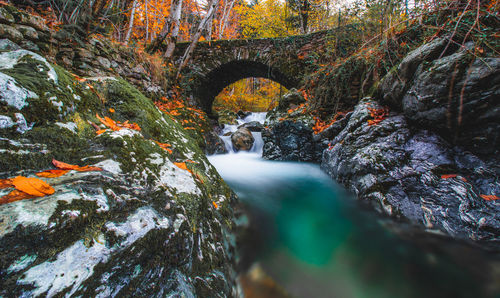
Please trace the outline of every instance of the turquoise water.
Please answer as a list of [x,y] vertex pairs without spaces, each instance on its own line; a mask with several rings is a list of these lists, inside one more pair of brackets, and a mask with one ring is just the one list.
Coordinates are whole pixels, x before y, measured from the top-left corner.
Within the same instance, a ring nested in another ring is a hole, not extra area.
[[242,248],[242,254],[252,262],[258,262],[264,267],[265,271],[295,297],[497,297],[500,271],[498,254],[493,254],[439,235],[433,235],[383,217],[362,206],[350,195],[346,193],[315,165],[302,163],[263,161],[256,152],[210,156],[211,161],[224,179],[235,191],[246,206],[251,224]]

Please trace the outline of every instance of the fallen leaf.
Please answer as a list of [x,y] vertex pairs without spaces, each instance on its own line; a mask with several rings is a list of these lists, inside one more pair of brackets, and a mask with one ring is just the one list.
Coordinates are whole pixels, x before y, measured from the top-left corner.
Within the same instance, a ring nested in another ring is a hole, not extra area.
[[219,208],[217,203],[213,201],[212,202],[213,206],[217,209]]
[[115,113],[115,110],[113,108],[109,108],[109,112],[111,113]]
[[166,151],[170,154],[174,153],[173,152],[172,150],[167,147],[171,147],[171,145],[166,143],[161,143],[155,140],[153,140],[159,147]]
[[175,165],[181,169],[185,170],[191,173],[193,172],[187,168],[186,163],[182,162],[183,163],[178,162],[174,162]]
[[0,179],[0,189],[9,188],[9,187],[13,187],[11,180],[12,179]]
[[30,195],[40,197],[53,194],[55,191],[50,185],[43,181],[37,178],[29,178],[22,176],[18,176],[12,179],[12,185],[18,190],[26,193]]
[[76,170],[74,169],[79,168],[79,166],[75,165],[73,165],[59,161],[58,161],[54,159],[52,161],[53,165],[59,169],[64,170]]
[[37,197],[21,191],[17,190],[13,190],[8,194],[0,198],[0,205],[3,204],[9,203],[25,199],[29,199]]
[[446,175],[441,175],[441,178],[444,179],[454,178],[457,177],[457,174],[444,174]]
[[50,178],[54,178],[59,177],[69,172],[69,170],[55,169],[51,169],[53,170],[48,170],[34,174],[39,177]]
[[482,194],[479,196],[485,200],[490,201],[491,201],[500,199],[500,197],[499,197],[495,195],[486,195]]
[[52,162],[54,166],[61,170],[75,170],[80,172],[95,171],[102,171],[102,169],[98,167],[86,166],[80,167],[82,166],[74,165],[55,160],[54,158],[52,161]]

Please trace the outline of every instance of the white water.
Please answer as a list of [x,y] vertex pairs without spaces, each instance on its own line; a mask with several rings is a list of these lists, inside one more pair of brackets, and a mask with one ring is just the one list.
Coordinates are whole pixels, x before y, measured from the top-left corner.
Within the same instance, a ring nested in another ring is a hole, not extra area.
[[[266,118],[266,112],[261,112],[259,113],[252,113],[246,117],[242,119],[237,119],[237,124],[231,125],[225,124],[220,136],[224,143],[227,151],[231,154],[236,153],[236,151],[233,146],[231,140],[231,135],[223,136],[229,132],[233,133],[233,132],[237,131],[238,127],[244,124],[249,122],[256,121],[263,124]],[[259,157],[262,153],[262,149],[264,144],[261,136],[261,132],[251,132],[255,140],[253,145],[249,152],[256,153]]]

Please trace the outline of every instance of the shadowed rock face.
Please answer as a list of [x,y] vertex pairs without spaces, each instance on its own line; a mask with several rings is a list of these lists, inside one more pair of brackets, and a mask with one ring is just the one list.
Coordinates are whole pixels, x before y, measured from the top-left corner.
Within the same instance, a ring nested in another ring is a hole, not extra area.
[[[405,117],[393,112],[383,121],[375,125],[369,125],[370,109],[382,109],[380,105],[374,101],[369,100],[360,103],[355,109],[347,125],[330,143],[330,147],[324,151],[321,166],[330,176],[357,194],[360,199],[370,202],[376,209],[391,216],[419,225],[428,230],[438,230],[457,238],[463,238],[495,245],[500,229],[500,221],[496,215],[500,210],[498,203],[482,199],[480,194],[499,194],[500,186],[494,170],[478,157],[458,147],[453,146],[435,133],[425,130],[416,130],[410,127]],[[456,174],[448,178],[443,175]]]
[[254,138],[250,130],[244,127],[241,127],[235,132],[231,135],[231,140],[234,148],[238,151],[242,150],[243,151],[249,151],[251,148],[254,142]]

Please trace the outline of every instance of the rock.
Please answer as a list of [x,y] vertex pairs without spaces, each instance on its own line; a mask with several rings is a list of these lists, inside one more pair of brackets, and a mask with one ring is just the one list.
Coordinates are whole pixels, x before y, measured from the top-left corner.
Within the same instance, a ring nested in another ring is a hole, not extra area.
[[[234,223],[235,195],[221,179],[193,138],[177,122],[158,110],[151,100],[121,78],[107,77],[80,82],[61,67],[48,64],[42,56],[23,50],[1,53],[0,74],[20,90],[25,90],[28,95],[21,93],[11,96],[12,89],[0,88],[2,105],[0,120],[0,179],[18,176],[35,177],[34,173],[54,168],[52,158],[72,164],[100,167],[102,171],[79,172],[71,171],[57,178],[41,178],[56,190],[52,195],[18,201],[0,205],[0,249],[7,253],[0,253],[0,296],[137,296],[230,297],[236,294]],[[114,121],[137,123],[141,130],[123,128],[114,131],[108,128],[98,136],[92,125],[100,122],[96,115],[111,117]],[[9,193],[13,188],[0,189],[0,198]],[[169,144],[170,152],[159,146],[156,142]],[[187,170],[175,164],[186,164]]]
[[107,59],[103,57],[97,57],[97,63],[98,61],[100,65],[106,69],[109,69],[111,66],[111,62]]
[[243,128],[240,128],[235,132],[231,135],[231,140],[234,148],[238,151],[242,150],[245,151],[249,151],[251,148],[254,142],[254,138],[250,130],[246,128],[242,127]]
[[[449,47],[446,53],[442,53],[447,43],[447,38],[439,38],[418,48],[407,55],[396,69],[392,71],[383,79],[379,89],[380,97],[384,103],[398,110],[402,110],[407,118],[412,124],[426,128],[437,133],[451,143],[463,146],[475,153],[484,156],[498,155],[500,148],[500,123],[496,120],[500,118],[500,102],[496,99],[500,97],[500,58],[477,58],[468,53],[466,49],[458,49],[454,46]],[[470,42],[465,45],[469,49],[474,48],[474,44]]]
[[0,37],[3,38],[7,38],[14,42],[15,43],[20,42],[23,38],[23,36],[18,30],[11,26],[3,24],[0,24]]
[[241,119],[243,119],[251,114],[251,112],[239,110],[237,113],[238,117]]
[[313,132],[311,127],[299,121],[295,122],[286,120],[270,126],[270,128],[263,130],[262,135],[264,143],[263,152],[263,158],[270,160],[297,161],[307,161],[312,162],[316,160],[315,153],[315,145],[312,138]]
[[20,43],[20,44],[24,49],[36,52],[39,52],[40,50],[40,49],[37,44],[30,40],[22,40]]
[[305,100],[301,94],[294,88],[292,88],[284,95],[280,98],[277,109],[278,111],[283,112],[288,110],[294,108],[303,103],[305,103]]
[[21,47],[15,43],[8,39],[0,39],[0,50],[2,51],[6,51],[17,50],[21,49]]
[[15,24],[14,26],[24,37],[29,39],[35,41],[38,39],[38,32],[34,29],[31,27],[24,25]]
[[448,39],[441,37],[423,45],[406,55],[396,69],[391,71],[384,77],[380,86],[382,97],[385,103],[395,107],[401,107],[401,101],[402,97],[409,87],[409,84],[413,78],[418,66],[424,62],[436,59],[442,52],[448,43]]
[[15,15],[16,19],[17,19],[17,23],[29,26],[41,31],[49,31],[49,27],[45,24],[45,20],[40,16],[38,16],[18,11]]
[[[469,63],[470,58],[466,52],[458,52],[433,62],[427,70],[420,68],[411,87],[403,98],[402,103],[404,113],[410,121],[437,132],[446,139],[457,144],[464,146],[476,154],[487,155],[497,155],[500,151],[500,100],[500,58],[490,58],[476,59]],[[456,65],[466,65],[462,75],[457,74],[453,79],[453,73]],[[451,80],[455,80],[455,87],[450,98],[450,88]]]
[[78,48],[76,52],[75,58],[76,57],[84,61],[88,61],[89,62],[93,60],[94,58],[94,54],[90,51],[86,49],[82,48]]
[[205,146],[206,144],[205,150],[206,154],[210,155],[215,154],[222,154],[227,153],[227,150],[225,146],[224,142],[216,133],[212,131],[213,132],[206,133],[204,137],[205,137]]
[[[496,215],[500,210],[500,205],[494,201],[487,201],[480,197],[481,194],[500,194],[500,184],[495,169],[490,167],[478,157],[452,145],[436,134],[430,131],[412,128],[404,116],[393,112],[380,123],[370,126],[367,121],[372,119],[368,108],[381,109],[380,105],[370,100],[365,100],[356,107],[346,127],[332,140],[329,148],[324,151],[321,166],[331,177],[357,194],[358,198],[371,204],[379,211],[419,226],[430,231],[439,231],[454,237],[494,244],[500,233],[500,220]],[[455,174],[449,177],[440,175]],[[488,164],[499,164],[495,161]]]
[[263,128],[263,126],[260,122],[256,121],[252,121],[243,124],[239,126],[238,127],[238,128],[242,128],[242,127],[246,128],[252,132],[261,132]]
[[0,7],[0,23],[10,24],[15,22],[15,20],[13,16],[3,7]]

